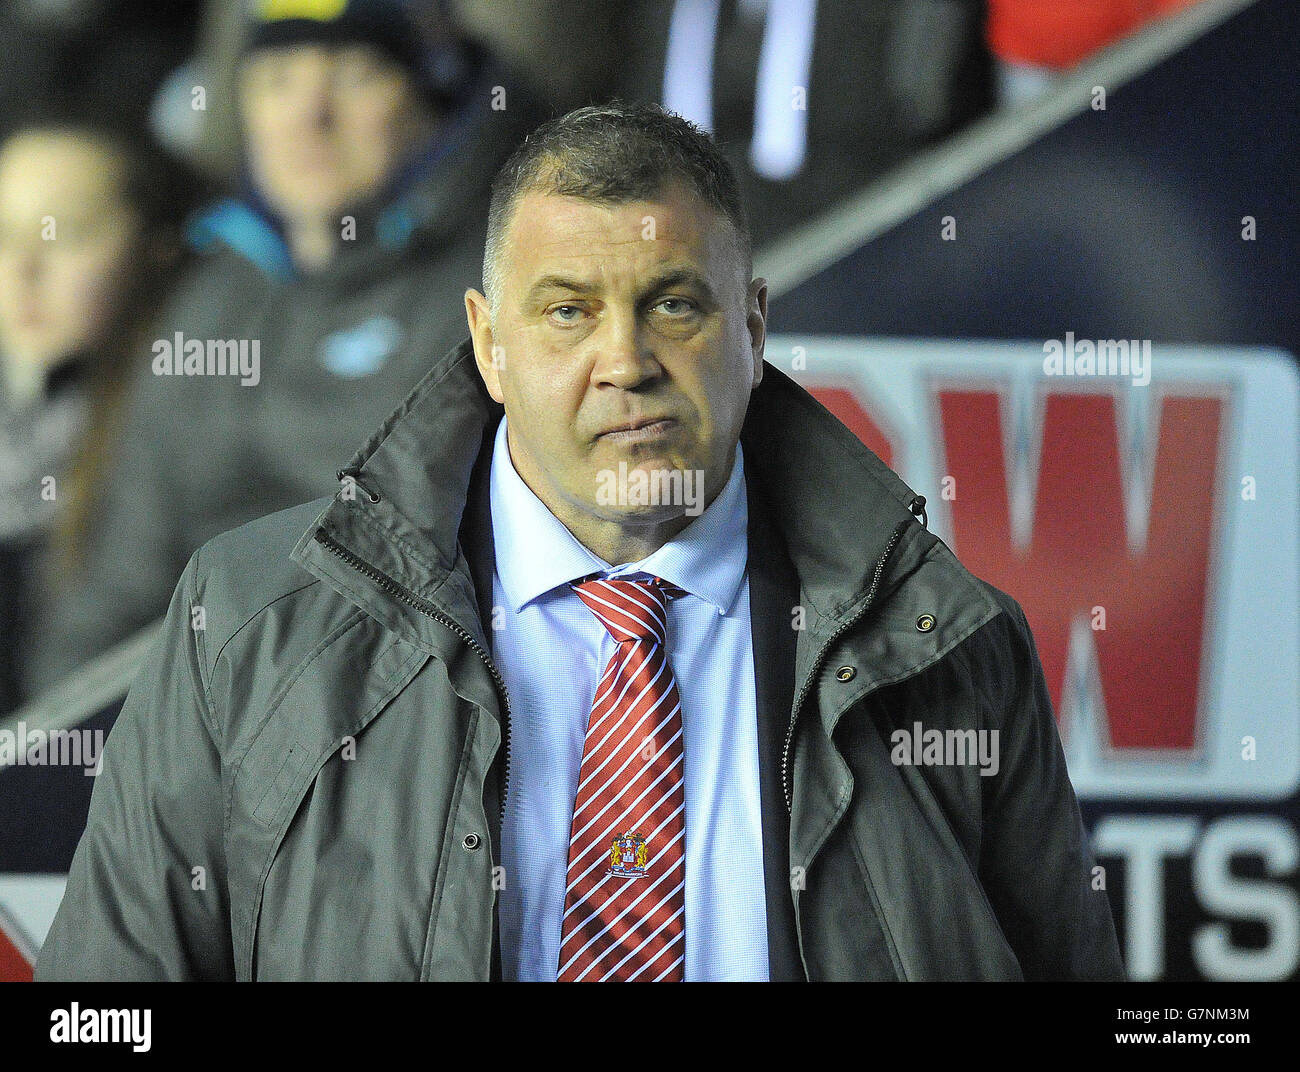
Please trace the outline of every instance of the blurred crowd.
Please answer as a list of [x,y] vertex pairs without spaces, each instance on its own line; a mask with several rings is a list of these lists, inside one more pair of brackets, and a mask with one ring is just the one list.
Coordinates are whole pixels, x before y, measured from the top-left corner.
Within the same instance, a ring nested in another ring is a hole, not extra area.
[[430,365],[465,336],[463,289],[479,285],[487,199],[496,168],[533,126],[548,116],[612,97],[653,99],[712,131],[738,171],[758,247],[832,206],[903,160],[1000,106],[1016,105],[1092,53],[1193,0],[458,0],[13,0],[0,6],[0,686],[3,712],[159,617],[190,554],[209,537],[257,516],[335,491],[338,472]]

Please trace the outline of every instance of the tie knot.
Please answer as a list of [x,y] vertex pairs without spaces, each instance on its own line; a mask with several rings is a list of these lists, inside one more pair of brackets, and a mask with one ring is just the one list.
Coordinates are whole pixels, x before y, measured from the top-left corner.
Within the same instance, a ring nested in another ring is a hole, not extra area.
[[628,640],[649,640],[662,645],[666,644],[667,626],[667,600],[685,595],[683,590],[657,577],[643,580],[601,579],[575,582],[571,586],[585,604],[602,623],[617,642]]

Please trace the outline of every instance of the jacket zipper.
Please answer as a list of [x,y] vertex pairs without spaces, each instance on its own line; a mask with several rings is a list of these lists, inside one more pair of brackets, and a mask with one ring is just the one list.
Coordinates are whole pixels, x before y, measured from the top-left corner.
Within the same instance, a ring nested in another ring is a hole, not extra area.
[[835,631],[819,651],[811,673],[807,677],[793,708],[785,739],[782,761],[782,788],[788,815],[792,815],[792,792],[789,779],[789,759],[798,717],[805,699],[820,669],[821,665],[833,644],[859,621],[871,606],[887,561],[903,532],[912,522],[906,519],[895,528],[875,568],[872,582],[863,605],[857,614]]
[[342,546],[318,528],[314,539],[327,550],[370,579],[382,590],[449,628],[468,644],[481,659],[493,678],[503,709],[503,773],[501,797],[499,804],[499,822],[504,825],[505,806],[510,769],[509,735],[510,730],[509,703],[505,682],[487,653],[474,637],[457,623],[438,611],[430,604]]

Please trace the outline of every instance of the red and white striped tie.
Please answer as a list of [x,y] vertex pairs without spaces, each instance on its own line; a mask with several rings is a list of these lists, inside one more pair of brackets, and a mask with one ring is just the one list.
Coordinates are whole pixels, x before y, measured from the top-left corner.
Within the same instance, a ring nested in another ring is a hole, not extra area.
[[656,577],[645,580],[593,580],[570,585],[618,643],[599,683],[587,729],[572,822],[557,981],[683,981],[685,952],[685,800],[680,696],[666,657],[667,600],[686,593]]

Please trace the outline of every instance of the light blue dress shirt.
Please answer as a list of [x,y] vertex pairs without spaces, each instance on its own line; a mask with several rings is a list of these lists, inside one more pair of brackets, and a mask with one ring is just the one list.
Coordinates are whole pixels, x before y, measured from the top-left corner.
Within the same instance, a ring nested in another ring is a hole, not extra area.
[[669,603],[668,656],[682,701],[685,809],[685,977],[687,981],[767,981],[768,953],[758,766],[757,719],[747,566],[747,504],[741,447],[724,490],[681,533],[641,561],[612,567],[578,542],[520,478],[509,458],[505,418],[497,430],[490,472],[490,497],[496,561],[492,596],[502,628],[492,630],[492,651],[510,698],[510,763],[501,852],[505,884],[499,895],[502,968],[505,980],[554,981],[557,973],[571,821],[586,728],[597,684],[616,646],[606,629],[566,583],[597,572],[613,577],[660,576],[689,593]]

